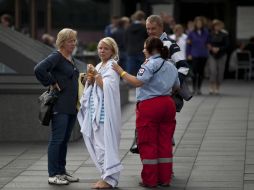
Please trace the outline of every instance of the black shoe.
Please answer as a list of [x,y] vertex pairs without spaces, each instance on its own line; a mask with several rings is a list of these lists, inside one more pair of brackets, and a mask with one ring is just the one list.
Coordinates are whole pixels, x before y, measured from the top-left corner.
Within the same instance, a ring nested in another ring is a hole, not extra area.
[[131,152],[135,154],[139,154],[139,150],[137,145],[133,145],[130,149],[130,153]]
[[139,182],[139,184],[141,187],[150,188],[156,188],[158,186],[156,185],[152,186],[142,183],[144,182]]
[[170,187],[170,184],[166,184],[168,183],[164,184],[159,184],[159,186],[164,187]]

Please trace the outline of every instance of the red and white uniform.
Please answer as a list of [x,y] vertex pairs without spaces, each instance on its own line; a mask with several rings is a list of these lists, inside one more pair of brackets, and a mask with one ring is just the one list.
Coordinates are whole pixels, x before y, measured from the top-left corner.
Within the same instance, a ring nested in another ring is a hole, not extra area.
[[142,65],[138,74],[137,73],[137,78],[144,83],[141,87],[137,88],[137,99],[138,101],[136,111],[136,127],[138,140],[138,145],[140,156],[143,166],[141,174],[143,184],[149,186],[156,186],[160,184],[170,184],[171,180],[173,163],[172,162],[173,155],[172,152],[172,144],[171,140],[174,134],[176,122],[175,118],[176,112],[175,104],[173,100],[170,96],[171,95],[172,87],[180,85],[177,70],[174,65],[158,56],[151,56],[147,63]]

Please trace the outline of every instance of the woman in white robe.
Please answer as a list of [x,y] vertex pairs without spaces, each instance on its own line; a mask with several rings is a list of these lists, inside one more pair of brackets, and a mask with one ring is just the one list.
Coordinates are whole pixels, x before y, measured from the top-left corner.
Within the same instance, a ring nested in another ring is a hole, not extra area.
[[99,189],[116,187],[118,183],[121,169],[123,168],[119,157],[119,148],[121,132],[121,119],[120,96],[119,85],[120,77],[112,68],[112,63],[115,63],[118,58],[118,48],[116,43],[111,37],[108,37],[101,39],[97,47],[99,56],[101,61],[95,68],[91,65],[88,65],[88,70],[93,72],[88,73],[83,94],[80,100],[81,106],[78,115],[78,119],[86,146],[91,157],[101,174],[101,178],[98,182],[94,184],[92,188]]

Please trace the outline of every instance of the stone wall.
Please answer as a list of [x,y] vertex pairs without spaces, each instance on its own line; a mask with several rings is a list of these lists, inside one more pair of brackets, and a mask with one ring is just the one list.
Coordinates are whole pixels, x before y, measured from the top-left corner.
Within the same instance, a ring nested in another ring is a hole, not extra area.
[[[36,84],[35,80],[33,76],[27,77],[23,76],[23,77],[20,76],[14,80],[15,76],[11,77],[8,77],[4,80],[0,78],[0,138],[0,142],[9,141],[47,141],[49,137],[50,131],[50,127],[45,126],[41,126],[38,120],[38,107],[37,98],[44,90],[40,84]],[[125,85],[121,85],[121,102],[122,106],[128,103],[128,89]],[[77,121],[71,139],[72,141],[81,138],[80,128]],[[11,81],[11,84],[6,83],[6,81]],[[30,84],[27,83],[30,81]],[[23,82],[26,81],[26,83]]]

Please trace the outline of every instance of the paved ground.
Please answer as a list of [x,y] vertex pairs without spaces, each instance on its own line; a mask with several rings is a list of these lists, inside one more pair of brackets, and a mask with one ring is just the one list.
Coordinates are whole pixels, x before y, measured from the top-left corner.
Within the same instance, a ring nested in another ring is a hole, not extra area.
[[[225,81],[220,96],[209,96],[207,90],[207,85],[204,83],[203,95],[194,97],[191,101],[186,103],[182,112],[177,115],[177,127],[175,135],[176,144],[174,156],[174,167],[175,177],[170,188],[161,188],[159,189],[179,190],[254,190],[254,82],[240,81]],[[47,190],[64,189],[81,190],[90,189],[91,184],[98,179],[99,174],[90,159],[82,140],[70,143],[68,154],[67,169],[72,172],[82,180],[78,183],[75,183],[62,187],[48,185],[47,180],[47,143],[0,143],[0,189],[5,190]],[[118,189],[124,190],[131,189],[129,190],[145,189],[138,186],[141,166],[138,155],[129,153],[128,150],[132,142],[135,124],[134,106],[135,107],[134,90],[130,95],[131,103],[123,109],[123,124],[122,137],[120,149],[124,169],[121,174],[120,184]]]

